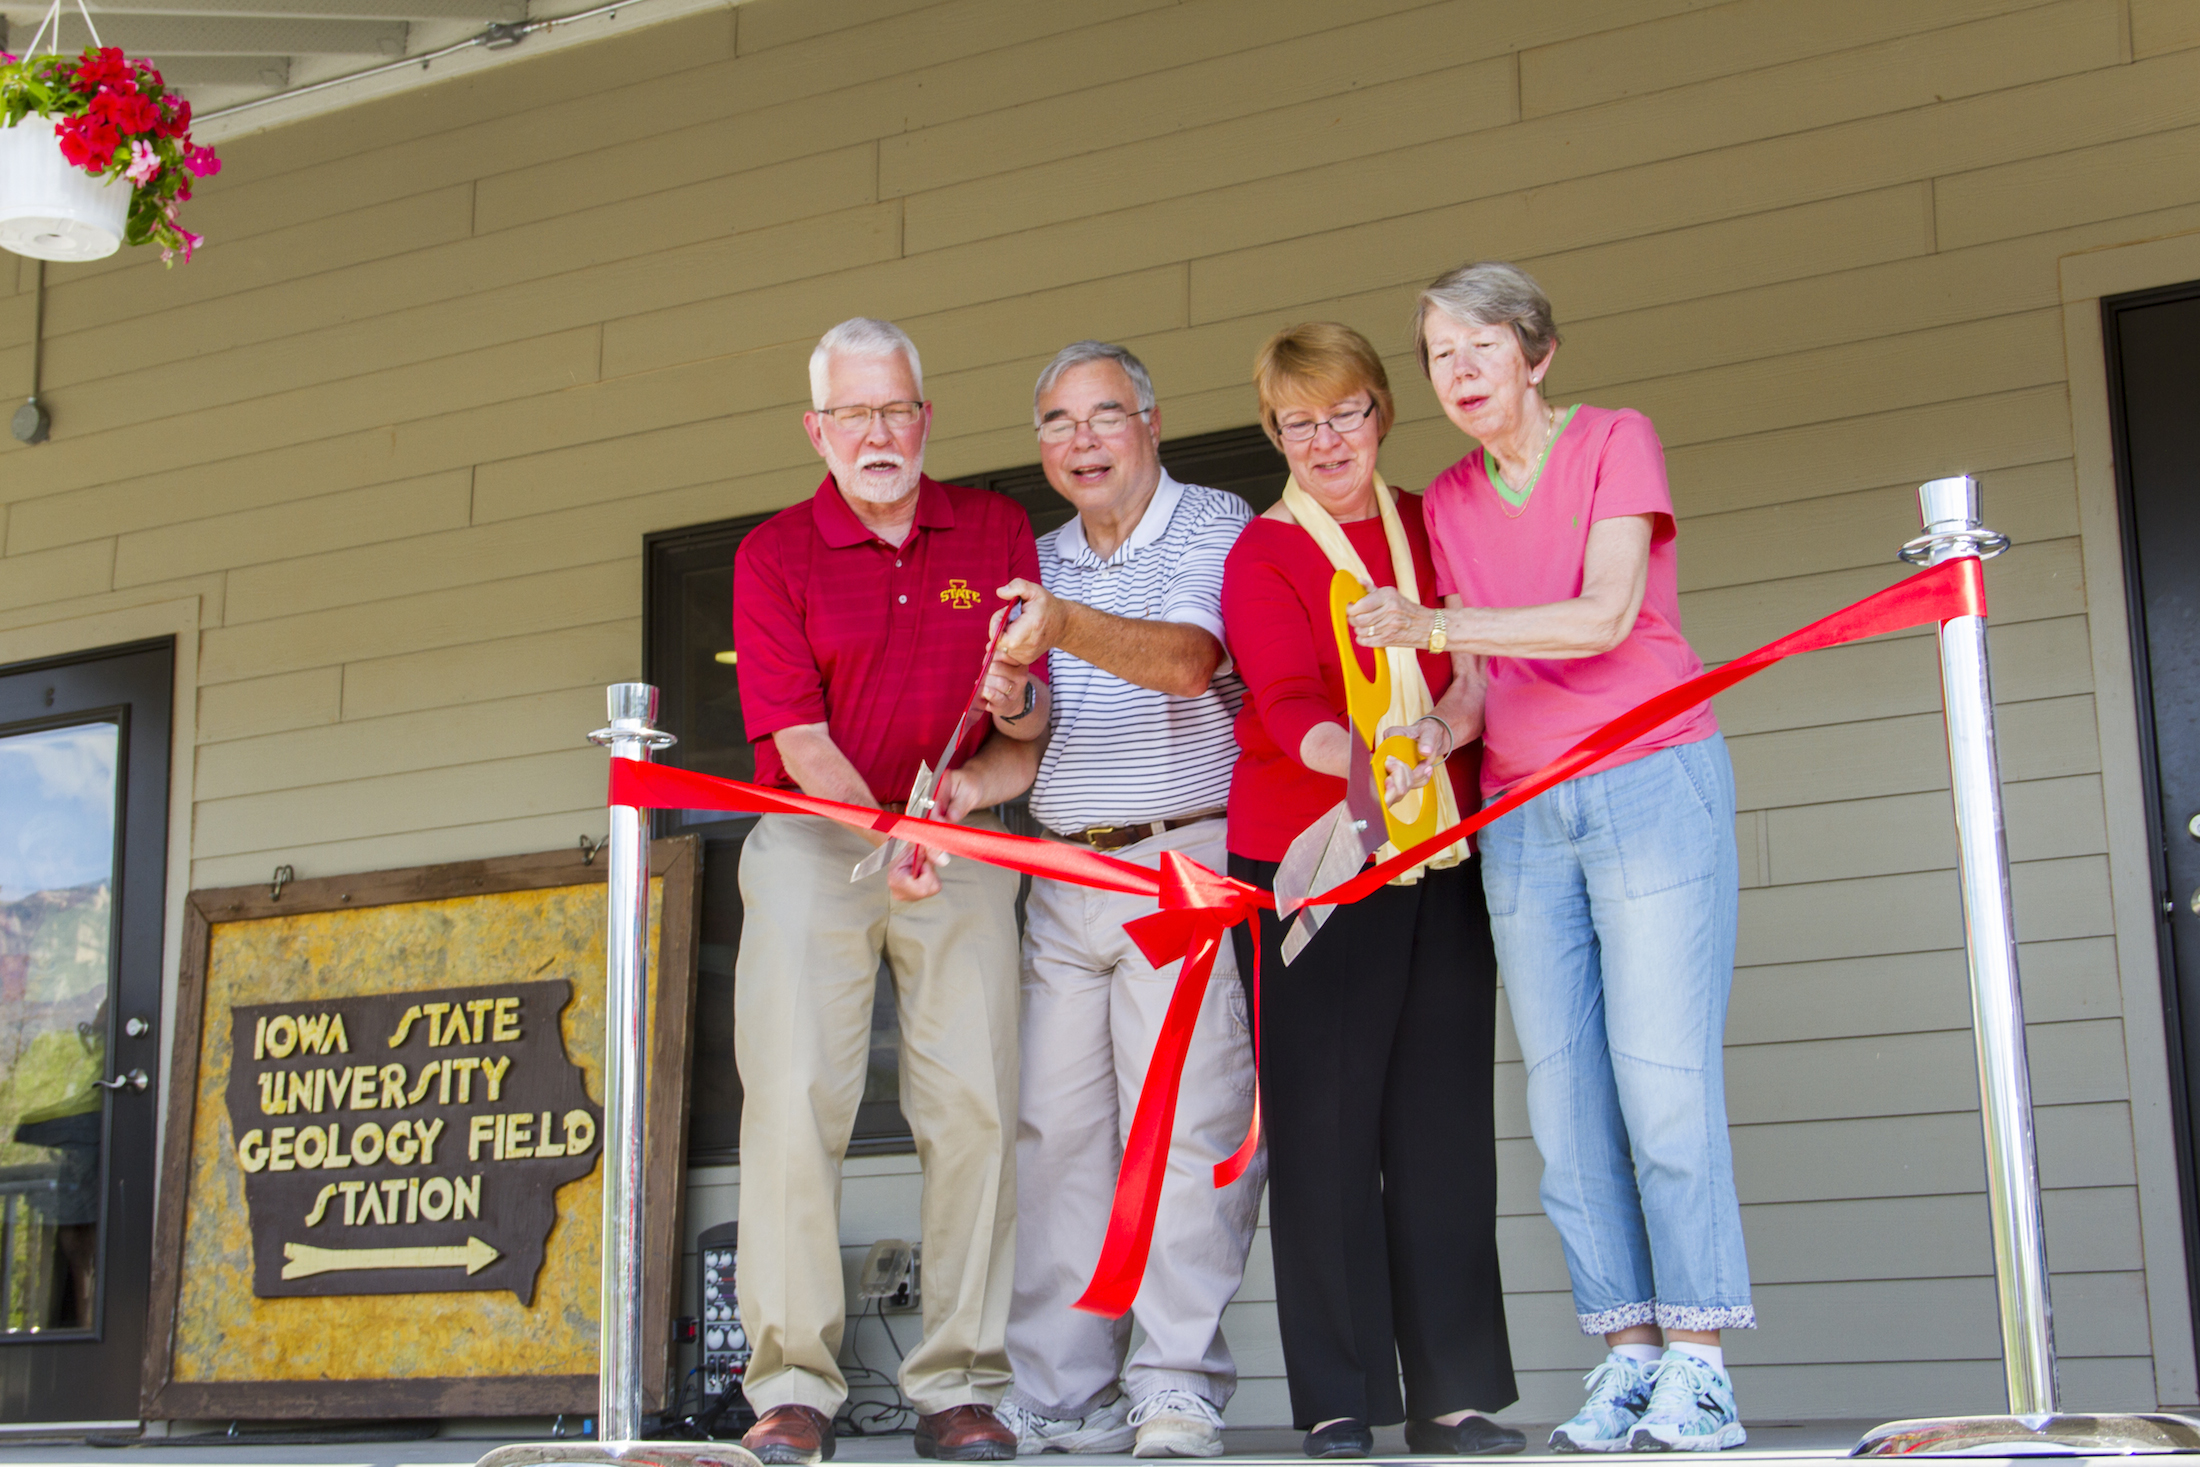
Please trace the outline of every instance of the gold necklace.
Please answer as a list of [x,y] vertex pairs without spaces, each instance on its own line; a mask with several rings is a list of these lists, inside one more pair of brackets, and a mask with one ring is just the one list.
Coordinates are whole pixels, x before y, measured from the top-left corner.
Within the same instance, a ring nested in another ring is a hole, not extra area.
[[[1520,506],[1517,510],[1507,511],[1505,497],[1500,494],[1500,513],[1509,520],[1516,520],[1524,515],[1543,466],[1542,457],[1548,450],[1555,436],[1556,409],[1546,402],[1546,431],[1538,450],[1532,461],[1535,467],[1530,470]],[[1490,456],[1484,448],[1485,457]]]

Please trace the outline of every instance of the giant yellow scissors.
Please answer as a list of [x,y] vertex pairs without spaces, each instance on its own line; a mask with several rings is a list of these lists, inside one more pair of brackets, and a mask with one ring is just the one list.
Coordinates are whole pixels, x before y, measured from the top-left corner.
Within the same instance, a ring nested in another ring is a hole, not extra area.
[[1417,739],[1401,732],[1380,738],[1381,724],[1391,705],[1393,690],[1389,655],[1382,649],[1374,649],[1374,678],[1364,675],[1347,617],[1350,606],[1368,594],[1355,575],[1340,568],[1332,579],[1330,605],[1355,747],[1349,770],[1347,805],[1354,821],[1361,822],[1362,845],[1371,855],[1383,842],[1378,832],[1400,851],[1437,834],[1440,804],[1432,787],[1410,791],[1397,802],[1414,812],[1403,817],[1381,799],[1388,759],[1397,757],[1410,769],[1422,761]]
[[1293,841],[1275,875],[1272,889],[1289,923],[1281,953],[1287,963],[1311,940],[1333,908],[1302,905],[1309,893],[1331,889],[1349,877],[1388,842],[1401,850],[1437,834],[1441,808],[1434,788],[1425,786],[1401,797],[1398,803],[1413,812],[1402,817],[1384,804],[1380,792],[1386,784],[1385,765],[1394,756],[1413,766],[1421,760],[1417,740],[1403,734],[1379,737],[1391,702],[1392,684],[1388,654],[1377,650],[1373,678],[1363,673],[1347,617],[1348,608],[1367,593],[1351,572],[1339,570],[1332,580],[1330,603],[1345,687],[1352,750],[1348,758],[1346,800],[1312,823]]

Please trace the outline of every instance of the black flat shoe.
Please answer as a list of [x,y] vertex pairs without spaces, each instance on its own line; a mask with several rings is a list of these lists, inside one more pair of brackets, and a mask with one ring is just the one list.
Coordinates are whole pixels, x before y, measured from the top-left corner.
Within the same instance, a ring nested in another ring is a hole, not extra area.
[[1373,1433],[1365,1422],[1349,1418],[1309,1432],[1304,1437],[1303,1448],[1306,1457],[1318,1459],[1341,1458],[1366,1458],[1373,1450]]
[[1453,1426],[1429,1421],[1408,1421],[1405,1426],[1405,1437],[1410,1453],[1450,1456],[1515,1454],[1525,1450],[1525,1437],[1523,1433],[1481,1416],[1469,1415]]

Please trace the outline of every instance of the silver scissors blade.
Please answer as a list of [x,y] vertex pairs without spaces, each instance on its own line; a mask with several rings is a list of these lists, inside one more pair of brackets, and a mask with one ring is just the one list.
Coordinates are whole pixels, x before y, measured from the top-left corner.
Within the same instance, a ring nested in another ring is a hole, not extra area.
[[1355,729],[1349,730],[1353,749],[1349,757],[1346,805],[1350,812],[1364,854],[1371,857],[1388,841],[1387,821],[1381,795],[1376,786],[1373,768],[1373,753]]
[[[947,768],[976,714],[981,712],[985,683],[1002,636],[1021,610],[1020,602],[988,641],[978,679],[937,761],[930,765],[921,765],[907,802],[907,814],[917,818],[929,818],[935,804],[933,793],[939,777]],[[850,882],[860,881],[899,860],[909,850],[909,842],[895,838],[878,847],[852,870]]]
[[[910,843],[897,837],[872,850],[851,872],[850,882],[860,881],[891,865],[907,851]],[[929,765],[920,765],[920,771],[913,784],[906,812],[921,819],[928,816],[933,805],[932,792],[937,780],[937,772]]]
[[1279,866],[1272,886],[1279,912],[1290,924],[1281,946],[1284,963],[1291,963],[1319,931],[1335,907],[1305,905],[1307,896],[1334,888],[1358,872],[1367,860],[1357,823],[1345,803],[1340,803],[1312,824],[1295,839]]

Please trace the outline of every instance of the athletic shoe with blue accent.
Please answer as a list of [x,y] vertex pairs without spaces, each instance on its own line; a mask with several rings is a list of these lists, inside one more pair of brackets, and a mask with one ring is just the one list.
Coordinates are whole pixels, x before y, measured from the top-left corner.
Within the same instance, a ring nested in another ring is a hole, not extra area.
[[1555,1429],[1549,1439],[1550,1450],[1561,1453],[1614,1452],[1628,1449],[1629,1435],[1648,1407],[1657,1368],[1614,1352],[1585,1378],[1589,1399],[1575,1416]]
[[1730,1377],[1698,1357],[1678,1349],[1668,1347],[1658,1365],[1649,1405],[1628,1436],[1629,1449],[1638,1452],[1687,1451],[1719,1451],[1741,1446],[1746,1442]]

